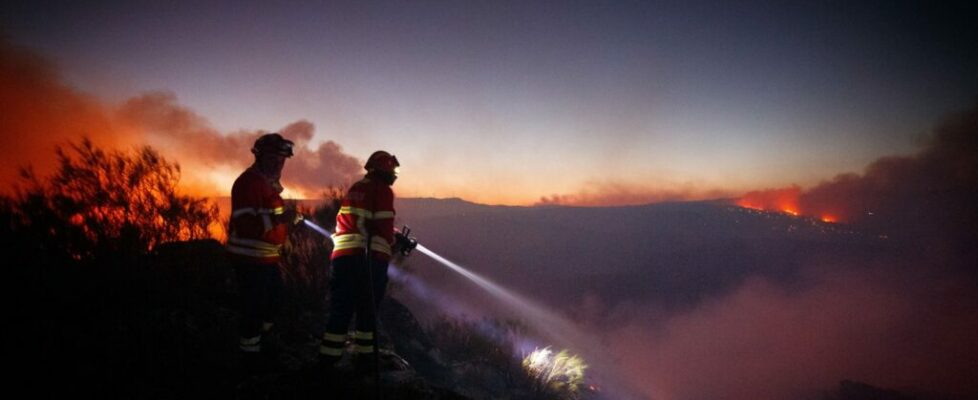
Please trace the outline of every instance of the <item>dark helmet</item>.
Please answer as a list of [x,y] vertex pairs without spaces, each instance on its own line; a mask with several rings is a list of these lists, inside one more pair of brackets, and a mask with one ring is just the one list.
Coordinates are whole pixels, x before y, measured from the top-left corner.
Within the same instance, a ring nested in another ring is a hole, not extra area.
[[380,171],[390,175],[396,175],[398,166],[400,165],[396,157],[385,151],[375,151],[368,159],[364,167],[369,172],[376,171]]
[[270,153],[275,153],[287,157],[292,157],[294,143],[291,141],[284,138],[279,133],[269,133],[263,135],[256,140],[251,150],[252,154],[258,155]]

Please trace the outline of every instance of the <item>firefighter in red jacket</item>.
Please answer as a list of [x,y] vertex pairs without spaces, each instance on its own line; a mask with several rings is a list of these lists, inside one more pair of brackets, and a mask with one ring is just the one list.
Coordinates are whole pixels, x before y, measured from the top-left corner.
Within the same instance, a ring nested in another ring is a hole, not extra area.
[[283,285],[279,271],[280,252],[286,239],[288,222],[281,193],[283,189],[279,181],[285,160],[293,155],[293,143],[275,132],[258,137],[251,151],[255,156],[255,163],[243,172],[234,182],[231,195],[232,210],[226,248],[229,253],[237,275],[241,296],[240,339],[239,346],[247,360],[255,360],[262,348],[262,335],[272,328],[272,319],[278,311],[283,291]]
[[377,151],[371,155],[365,165],[367,173],[363,179],[353,184],[343,199],[336,220],[336,231],[333,236],[334,248],[331,256],[332,272],[329,316],[320,346],[320,364],[328,368],[341,358],[351,320],[356,316],[354,339],[357,366],[362,366],[376,355],[375,341],[376,329],[376,307],[384,295],[388,278],[387,271],[392,252],[410,250],[411,246],[408,237],[394,231],[395,210],[393,206],[394,196],[391,186],[397,178],[399,163],[396,157],[384,151]]

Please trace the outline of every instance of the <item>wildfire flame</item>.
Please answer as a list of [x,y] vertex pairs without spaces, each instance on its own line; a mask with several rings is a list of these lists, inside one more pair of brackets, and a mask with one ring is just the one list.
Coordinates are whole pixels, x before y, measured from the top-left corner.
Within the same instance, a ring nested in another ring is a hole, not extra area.
[[837,223],[841,220],[837,209],[833,208],[829,209],[825,208],[818,209],[805,200],[805,195],[799,186],[793,185],[788,187],[779,189],[767,189],[748,192],[733,202],[738,206],[754,210],[780,212],[796,217],[807,216],[832,224]]
[[749,192],[735,201],[737,205],[743,207],[757,210],[776,211],[783,212],[795,216],[801,215],[799,201],[801,190],[799,186],[791,186],[791,187],[780,189],[769,189]]
[[[836,210],[814,210],[811,204],[803,201],[804,194],[799,186],[794,185],[786,188],[752,191],[735,200],[735,204],[741,207],[757,210],[779,212],[795,216],[810,216],[826,223],[838,223],[841,219]],[[803,209],[802,204],[808,204]]]

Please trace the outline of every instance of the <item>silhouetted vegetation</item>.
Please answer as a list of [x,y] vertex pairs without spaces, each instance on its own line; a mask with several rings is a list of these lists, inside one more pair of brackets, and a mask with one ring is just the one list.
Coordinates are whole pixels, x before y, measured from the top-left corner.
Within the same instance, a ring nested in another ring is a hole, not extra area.
[[[299,225],[290,230],[285,246],[280,270],[286,287],[283,315],[287,323],[303,325],[306,320],[325,313],[325,302],[329,295],[330,263],[330,255],[332,251],[332,241],[309,228]],[[324,192],[324,202],[314,208],[305,207],[295,202],[289,202],[286,207],[294,210],[318,225],[328,230],[333,230],[342,195],[335,191]]]
[[167,241],[192,240],[210,237],[208,227],[217,220],[217,207],[204,199],[180,194],[175,190],[180,178],[180,166],[166,161],[158,152],[147,146],[133,152],[109,151],[97,148],[86,138],[79,143],[57,148],[58,170],[53,176],[46,178],[37,177],[29,167],[22,169],[22,183],[12,198],[4,199],[4,209],[10,220],[11,230],[29,238],[29,242],[46,255],[82,261],[124,255],[131,256],[144,253]]
[[5,225],[2,240],[10,246],[7,255],[8,278],[17,286],[12,293],[17,302],[13,340],[21,352],[14,360],[23,379],[13,379],[25,385],[31,396],[47,397],[61,390],[112,397],[164,397],[181,387],[167,382],[178,382],[185,387],[205,386],[203,380],[215,381],[215,377],[186,379],[208,364],[195,361],[214,340],[232,340],[233,318],[218,302],[232,302],[233,289],[220,243],[208,239],[210,226],[216,221],[217,207],[206,200],[177,193],[181,169],[147,146],[133,151],[102,150],[85,139],[57,150],[58,167],[53,175],[40,178],[27,166],[13,193],[0,199],[0,220]]

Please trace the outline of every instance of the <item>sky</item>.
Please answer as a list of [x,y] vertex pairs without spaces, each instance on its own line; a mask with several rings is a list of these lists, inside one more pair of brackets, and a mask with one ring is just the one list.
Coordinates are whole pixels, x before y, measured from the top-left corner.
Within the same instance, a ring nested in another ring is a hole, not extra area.
[[[159,2],[155,1],[95,2],[6,2],[0,9],[0,31],[11,45],[25,48],[54,64],[52,77],[66,90],[103,110],[115,131],[140,136],[186,166],[184,176],[213,193],[226,195],[241,164],[202,154],[196,141],[206,135],[211,151],[248,157],[248,133],[286,130],[307,150],[307,158],[293,160],[293,197],[314,196],[318,186],[347,184],[369,153],[382,148],[397,155],[403,166],[396,193],[413,197],[457,197],[486,204],[631,204],[665,200],[736,196],[752,190],[798,185],[806,189],[843,172],[858,172],[882,156],[912,154],[942,116],[975,104],[978,87],[975,9],[964,2],[613,2],[508,2]],[[149,104],[167,107],[185,118],[184,125],[145,122],[151,113],[133,109]],[[138,129],[119,129],[118,115],[139,116]]]
[[[323,188],[350,184],[371,152],[383,148],[399,156],[403,172],[394,189],[402,197],[455,197],[486,204],[560,204],[598,206],[734,196],[743,207],[787,211],[839,222],[903,245],[899,253],[876,258],[872,248],[858,250],[871,261],[838,259],[839,254],[803,254],[804,269],[794,288],[761,276],[731,283],[730,290],[664,320],[650,303],[596,305],[597,314],[629,316],[606,336],[620,339],[616,348],[634,381],[657,377],[676,398],[775,398],[817,380],[818,386],[842,376],[898,389],[907,383],[974,394],[972,345],[976,325],[975,269],[978,95],[978,8],[965,2],[858,1],[776,2],[543,1],[281,2],[4,1],[0,13],[0,193],[9,188],[22,164],[50,174],[56,166],[55,147],[88,136],[99,145],[125,149],[148,143],[182,166],[184,188],[199,194],[227,196],[234,178],[252,161],[248,150],[258,135],[277,130],[299,145],[283,174],[287,197],[314,197]],[[579,232],[576,220],[555,234],[534,235],[527,224],[514,234],[527,248],[551,241],[561,250],[576,239],[588,242],[560,255],[587,256],[597,242]],[[723,259],[729,249],[705,240],[703,256]],[[749,241],[729,246],[751,255],[769,243]],[[467,235],[451,235],[451,242],[477,241],[489,224]],[[719,232],[674,236],[699,243]],[[777,261],[751,258],[751,265],[783,269]],[[587,229],[622,231],[610,224],[588,224]],[[670,229],[659,220],[625,220]],[[516,269],[524,266],[516,261],[491,264]],[[515,251],[489,254],[517,257]],[[594,267],[586,262],[567,269]]]

